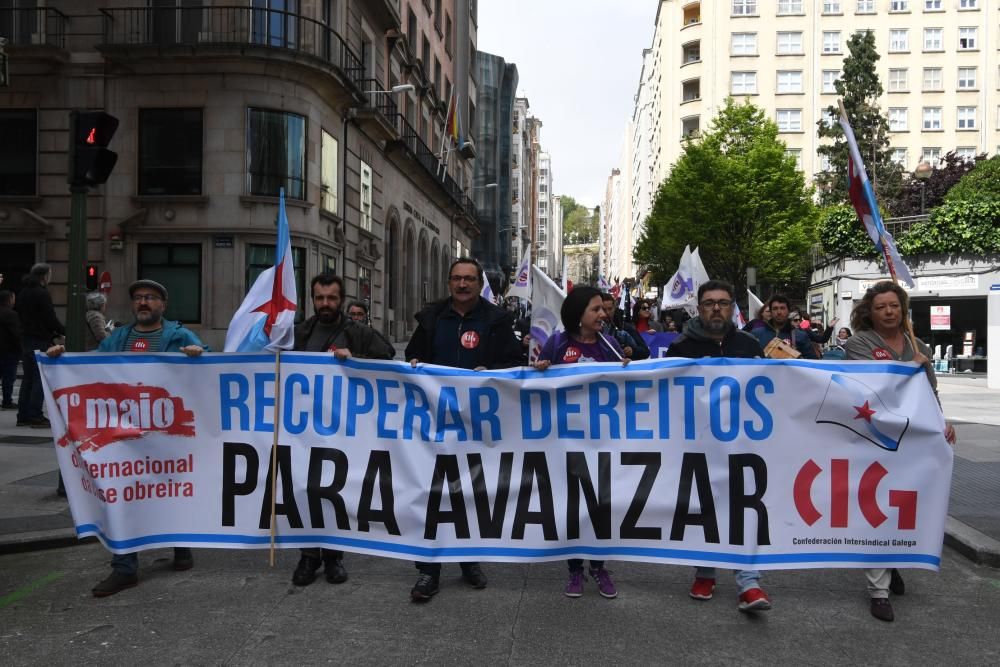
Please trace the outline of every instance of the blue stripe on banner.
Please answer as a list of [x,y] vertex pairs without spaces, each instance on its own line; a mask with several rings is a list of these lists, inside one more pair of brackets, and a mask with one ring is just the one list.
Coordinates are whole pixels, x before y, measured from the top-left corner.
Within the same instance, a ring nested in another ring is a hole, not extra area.
[[[720,564],[736,564],[744,566],[767,565],[792,565],[822,562],[839,563],[861,563],[873,565],[897,563],[920,563],[940,567],[940,557],[929,554],[897,553],[887,554],[818,552],[808,553],[742,555],[716,552],[646,547],[576,547],[572,546],[551,548],[485,547],[427,547],[342,537],[303,534],[298,536],[278,535],[274,540],[279,544],[299,545],[305,543],[318,543],[335,547],[355,548],[429,559],[445,557],[458,558],[491,557],[519,559],[524,558],[558,558],[574,555],[592,557],[670,559],[714,562]],[[76,526],[77,535],[81,537],[91,535],[98,536],[112,549],[126,549],[159,544],[186,543],[249,545],[267,546],[270,542],[270,536],[183,533],[152,535],[126,540],[109,540],[94,523]]]

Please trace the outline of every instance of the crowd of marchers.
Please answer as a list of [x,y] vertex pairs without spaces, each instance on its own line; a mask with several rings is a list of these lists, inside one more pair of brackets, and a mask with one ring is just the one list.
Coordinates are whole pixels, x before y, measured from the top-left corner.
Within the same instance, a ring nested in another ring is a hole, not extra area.
[[[655,303],[640,298],[626,319],[614,296],[589,286],[575,286],[567,295],[559,312],[563,329],[550,335],[530,363],[539,373],[557,364],[592,363],[624,364],[651,356],[642,333],[681,330],[666,349],[668,357],[807,358],[910,361],[923,365],[933,388],[937,389],[928,346],[913,336],[906,318],[908,302],[906,291],[889,281],[871,287],[851,313],[851,328],[843,327],[833,336],[836,319],[825,327],[794,310],[786,296],[772,295],[744,328],[734,325],[735,294],[731,284],[711,280],[697,290],[697,315],[681,323],[665,315],[654,317]],[[413,366],[424,363],[474,370],[511,368],[526,365],[531,338],[527,318],[516,318],[512,308],[497,306],[481,296],[484,272],[476,259],[459,258],[448,267],[448,297],[428,305],[416,315],[417,325],[405,350],[405,359]],[[42,386],[33,350],[45,350],[53,358],[65,352],[61,339],[65,332],[46,289],[51,269],[41,263],[31,269],[19,294],[0,290],[0,373],[4,409],[18,408],[18,426],[45,427]],[[93,294],[87,298],[87,349],[109,352],[178,352],[195,357],[207,349],[195,333],[164,317],[169,297],[166,286],[144,278],[128,286],[133,322],[112,328],[106,323],[104,295]],[[395,355],[394,346],[369,324],[367,304],[357,301],[344,310],[342,278],[320,273],[309,283],[313,314],[295,327],[294,350],[328,353],[340,358],[392,359]],[[313,584],[321,567],[327,581],[336,585],[349,579],[342,551],[312,548],[303,550],[291,580],[296,587]],[[603,598],[615,598],[619,593],[605,561],[570,559],[564,593],[569,598],[582,597],[589,574]],[[885,622],[894,620],[889,594],[903,595],[904,580],[896,569],[867,569],[871,615]],[[105,597],[138,585],[138,553],[114,554],[111,573],[91,590],[95,597]],[[754,613],[771,609],[771,600],[761,585],[761,572],[747,569],[735,572],[739,611]],[[418,577],[409,595],[414,602],[427,602],[440,591],[441,563],[416,562]],[[716,579],[715,568],[697,567],[689,596],[698,601],[712,600]],[[478,562],[460,562],[463,581],[475,589],[487,588],[487,577]],[[190,570],[194,562],[190,548],[174,548],[174,570]],[[12,397],[13,376],[19,360],[23,363],[23,378],[17,404]],[[943,436],[952,444],[956,437],[949,423]]]

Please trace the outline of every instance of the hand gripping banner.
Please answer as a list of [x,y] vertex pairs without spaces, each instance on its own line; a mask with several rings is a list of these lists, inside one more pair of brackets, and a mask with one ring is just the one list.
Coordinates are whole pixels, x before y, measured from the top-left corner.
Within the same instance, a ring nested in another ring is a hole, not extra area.
[[767,569],[827,567],[939,567],[953,456],[943,437],[943,419],[922,369],[905,363],[783,360],[653,359],[626,366],[599,364],[483,372],[382,361],[335,361],[329,354],[283,353],[278,410],[272,354],[207,354],[197,358],[168,354],[68,354],[56,360],[39,355],[59,462],[79,536],[95,535],[114,553],[166,546],[266,548],[270,542],[272,444],[277,413],[276,538],[279,547],[321,546],[389,557],[427,561],[536,561],[576,557]]

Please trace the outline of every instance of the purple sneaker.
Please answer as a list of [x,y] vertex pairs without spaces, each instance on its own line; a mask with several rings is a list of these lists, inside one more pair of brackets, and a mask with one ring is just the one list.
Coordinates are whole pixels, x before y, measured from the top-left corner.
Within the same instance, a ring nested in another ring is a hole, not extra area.
[[565,595],[568,597],[575,598],[582,597],[583,593],[583,583],[586,578],[582,569],[577,571],[571,571],[569,579],[565,589]]
[[591,569],[590,572],[591,577],[597,582],[600,594],[604,597],[611,599],[617,597],[617,589],[611,577],[611,573],[603,567],[597,570]]

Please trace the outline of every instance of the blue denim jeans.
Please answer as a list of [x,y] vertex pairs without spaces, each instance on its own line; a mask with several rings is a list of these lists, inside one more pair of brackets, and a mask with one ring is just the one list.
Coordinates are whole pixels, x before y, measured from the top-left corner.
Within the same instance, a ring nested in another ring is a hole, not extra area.
[[[760,571],[752,570],[740,570],[735,572],[735,579],[738,587],[741,594],[752,588],[759,587],[759,582],[761,574]],[[716,578],[716,569],[711,567],[696,567],[696,577],[714,579]]]
[[[120,574],[131,576],[137,575],[138,571],[138,552],[132,552],[124,554],[113,554],[111,562],[112,569]],[[174,554],[175,558],[186,554],[190,554],[190,548],[186,547],[174,547]]]

